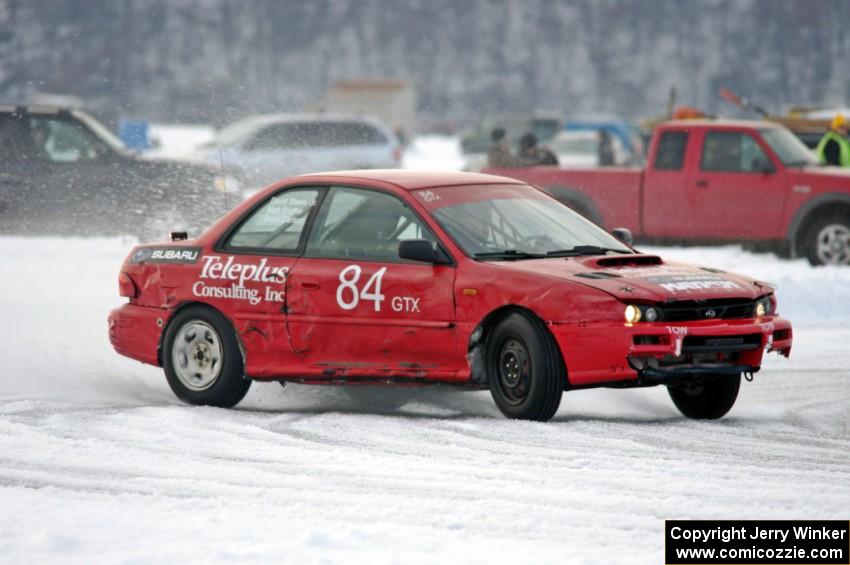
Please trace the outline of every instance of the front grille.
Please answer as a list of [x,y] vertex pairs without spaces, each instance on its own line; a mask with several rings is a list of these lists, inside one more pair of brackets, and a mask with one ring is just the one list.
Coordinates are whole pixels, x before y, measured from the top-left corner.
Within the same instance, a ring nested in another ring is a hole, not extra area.
[[747,334],[736,336],[688,336],[684,338],[682,349],[682,353],[726,353],[747,351],[757,349],[761,347],[761,334]]
[[755,301],[748,299],[712,299],[708,300],[697,300],[675,301],[657,305],[662,314],[661,319],[666,322],[679,322],[712,319],[735,319],[748,318],[753,316]]

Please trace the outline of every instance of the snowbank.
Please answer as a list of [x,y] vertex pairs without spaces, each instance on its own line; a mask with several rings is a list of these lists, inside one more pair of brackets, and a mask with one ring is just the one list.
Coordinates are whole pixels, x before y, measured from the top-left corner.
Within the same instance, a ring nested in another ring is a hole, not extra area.
[[29,239],[0,237],[0,254],[7,265],[0,286],[0,368],[0,550],[5,561],[93,563],[124,561],[346,563],[660,563],[664,518],[837,518],[850,508],[850,392],[847,310],[850,269],[817,269],[732,247],[712,249],[649,249],[663,255],[746,272],[780,284],[781,309],[798,325],[792,360],[773,357],[753,383],[745,384],[738,403],[726,420],[694,423],[680,418],[662,389],[627,391],[597,390],[568,393],[555,420],[548,424],[508,421],[498,414],[487,394],[435,389],[412,390],[408,406],[383,414],[367,404],[354,404],[333,388],[256,384],[237,410],[182,406],[169,391],[161,371],[115,355],[107,340],[106,312],[123,301],[117,295],[117,270],[133,241],[118,239]]

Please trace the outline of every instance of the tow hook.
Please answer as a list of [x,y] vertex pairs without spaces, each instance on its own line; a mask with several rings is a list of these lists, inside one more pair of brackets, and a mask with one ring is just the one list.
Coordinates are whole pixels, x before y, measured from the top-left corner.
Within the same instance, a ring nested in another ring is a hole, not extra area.
[[752,372],[744,372],[743,375],[746,381],[748,382],[752,382],[754,378],[754,373]]

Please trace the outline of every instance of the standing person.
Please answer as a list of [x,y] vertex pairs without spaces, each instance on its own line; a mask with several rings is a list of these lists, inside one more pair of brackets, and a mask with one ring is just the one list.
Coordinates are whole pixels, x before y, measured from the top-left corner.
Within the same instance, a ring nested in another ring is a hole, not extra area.
[[599,133],[598,158],[598,166],[614,166],[616,162],[614,151],[613,141],[609,132],[605,130],[600,130]]
[[487,155],[488,161],[488,166],[493,167],[513,167],[518,166],[514,157],[511,153],[506,138],[506,131],[502,128],[494,128],[491,133],[491,144],[488,149]]
[[850,143],[847,139],[848,129],[846,121],[843,115],[838,112],[833,119],[829,130],[820,141],[817,146],[815,152],[821,164],[843,167],[850,167]]
[[519,145],[519,153],[518,158],[523,166],[557,166],[559,163],[557,157],[553,152],[546,148],[538,145],[538,138],[532,133],[527,133],[520,138]]

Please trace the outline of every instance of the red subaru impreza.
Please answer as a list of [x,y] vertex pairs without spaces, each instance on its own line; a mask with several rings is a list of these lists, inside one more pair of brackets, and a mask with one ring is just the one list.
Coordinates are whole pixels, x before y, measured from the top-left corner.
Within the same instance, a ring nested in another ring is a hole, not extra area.
[[109,335],[118,353],[162,367],[174,393],[187,403],[231,407],[243,399],[253,380],[350,385],[419,385],[438,383],[489,389],[499,409],[508,417],[546,421],[556,413],[564,390],[592,387],[633,387],[666,385],[677,408],[689,418],[719,418],[731,409],[737,397],[741,376],[758,371],[766,351],[789,355],[792,344],[791,324],[778,316],[772,285],[710,268],[668,262],[657,256],[639,253],[552,198],[522,182],[495,176],[465,173],[430,173],[395,170],[341,172],[293,177],[261,191],[226,215],[198,239],[135,247],[120,269],[120,293],[130,301],[109,314]]

